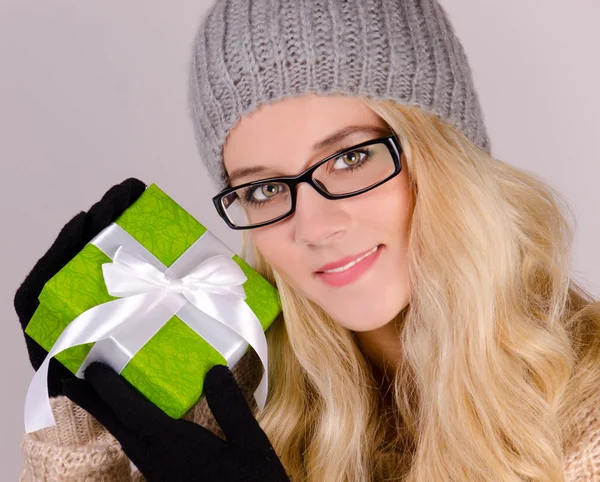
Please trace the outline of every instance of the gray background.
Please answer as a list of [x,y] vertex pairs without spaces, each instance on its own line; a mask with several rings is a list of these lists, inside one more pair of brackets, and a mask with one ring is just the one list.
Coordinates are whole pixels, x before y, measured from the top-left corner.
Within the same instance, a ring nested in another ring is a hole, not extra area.
[[[191,40],[201,16],[212,2],[204,0],[82,2],[78,0],[0,0],[0,187],[1,233],[0,307],[4,319],[0,333],[0,373],[4,387],[0,400],[0,464],[3,480],[17,480],[22,462],[18,443],[22,432],[23,400],[32,375],[21,330],[12,305],[14,293],[22,279],[55,238],[61,226],[80,210],[85,210],[112,185],[130,176],[156,183],[237,252],[240,240],[214,213],[210,201],[214,191],[197,156],[186,109],[186,72]],[[575,247],[574,274],[600,297],[599,207],[600,71],[598,64],[600,40],[600,3],[596,0],[559,1],[555,0],[442,0],[470,58],[496,157],[541,175],[573,203],[579,218]]]

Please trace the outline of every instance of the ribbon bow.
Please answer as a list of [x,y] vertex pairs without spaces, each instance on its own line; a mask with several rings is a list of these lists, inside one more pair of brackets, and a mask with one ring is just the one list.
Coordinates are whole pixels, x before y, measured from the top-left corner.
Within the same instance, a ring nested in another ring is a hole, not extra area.
[[216,255],[202,262],[189,274],[181,278],[170,277],[156,268],[145,260],[142,256],[121,246],[117,251],[113,263],[106,263],[101,266],[108,292],[111,296],[124,297],[157,291],[165,293],[179,293],[200,309],[207,302],[209,293],[217,295],[232,296],[244,300],[246,296],[242,285],[246,282],[247,278],[239,266],[230,258],[224,255]]

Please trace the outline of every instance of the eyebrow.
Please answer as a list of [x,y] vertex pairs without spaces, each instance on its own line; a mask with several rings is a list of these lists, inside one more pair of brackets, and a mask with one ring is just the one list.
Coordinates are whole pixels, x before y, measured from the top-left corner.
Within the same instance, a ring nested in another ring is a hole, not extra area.
[[[386,126],[364,125],[352,125],[343,128],[335,132],[313,145],[312,152],[315,153],[340,142],[351,135],[357,133],[370,133],[383,136],[392,134],[392,130]],[[261,165],[245,167],[233,170],[229,177],[231,185],[236,179],[270,170],[271,168]]]

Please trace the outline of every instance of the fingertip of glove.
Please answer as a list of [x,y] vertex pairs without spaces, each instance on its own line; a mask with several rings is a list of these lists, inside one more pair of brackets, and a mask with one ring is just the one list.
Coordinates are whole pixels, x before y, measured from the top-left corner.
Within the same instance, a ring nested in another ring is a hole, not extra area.
[[234,400],[241,401],[243,397],[241,389],[233,373],[228,366],[222,365],[215,365],[208,371],[204,381],[204,392],[207,398],[219,401],[221,403],[225,400],[236,399]]
[[142,181],[134,177],[129,177],[120,184],[124,185],[129,186],[130,189],[135,192],[139,190],[143,191],[146,187],[146,184]]
[[208,382],[209,387],[215,383],[218,383],[223,381],[228,382],[235,382],[235,377],[227,365],[215,365],[209,369],[205,378],[205,384]]
[[87,366],[83,373],[84,379],[89,381],[95,384],[109,379],[119,378],[119,375],[113,368],[106,364],[98,361],[94,361]]
[[120,186],[122,190],[123,195],[123,199],[126,204],[123,208],[123,211],[136,200],[137,200],[147,187],[145,183],[138,179],[133,177],[130,177],[121,183]]
[[114,221],[142,194],[146,187],[143,182],[135,178],[129,178],[118,184],[113,185],[103,196],[100,201],[91,206],[86,217],[86,231],[88,236],[94,236]]

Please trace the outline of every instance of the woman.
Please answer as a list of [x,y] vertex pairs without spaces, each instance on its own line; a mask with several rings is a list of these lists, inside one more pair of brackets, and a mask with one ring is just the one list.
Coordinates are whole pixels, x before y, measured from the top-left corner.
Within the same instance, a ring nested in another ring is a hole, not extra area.
[[[190,73],[190,110],[202,159],[221,190],[215,198],[216,209],[230,227],[244,230],[246,253],[258,271],[277,286],[281,295],[283,314],[268,330],[270,390],[265,410],[259,413],[250,396],[261,374],[252,351],[234,369],[242,391],[224,367],[211,370],[206,381],[207,404],[203,401],[185,421],[172,421],[147,404],[104,364],[93,364],[86,372],[86,380],[61,381],[60,367],[55,364],[52,391],[58,426],[23,438],[27,463],[22,480],[131,480],[124,452],[148,480],[469,481],[600,481],[600,305],[569,276],[572,232],[561,197],[539,179],[493,157],[466,56],[442,8],[434,0],[308,1],[225,1],[216,2],[197,33]],[[142,183],[130,180],[112,189],[89,213],[73,220],[25,282],[15,301],[22,323],[26,325],[36,291],[47,277],[140,194]],[[71,479],[52,477],[51,471],[69,466]],[[32,363],[45,355],[29,340]]]

